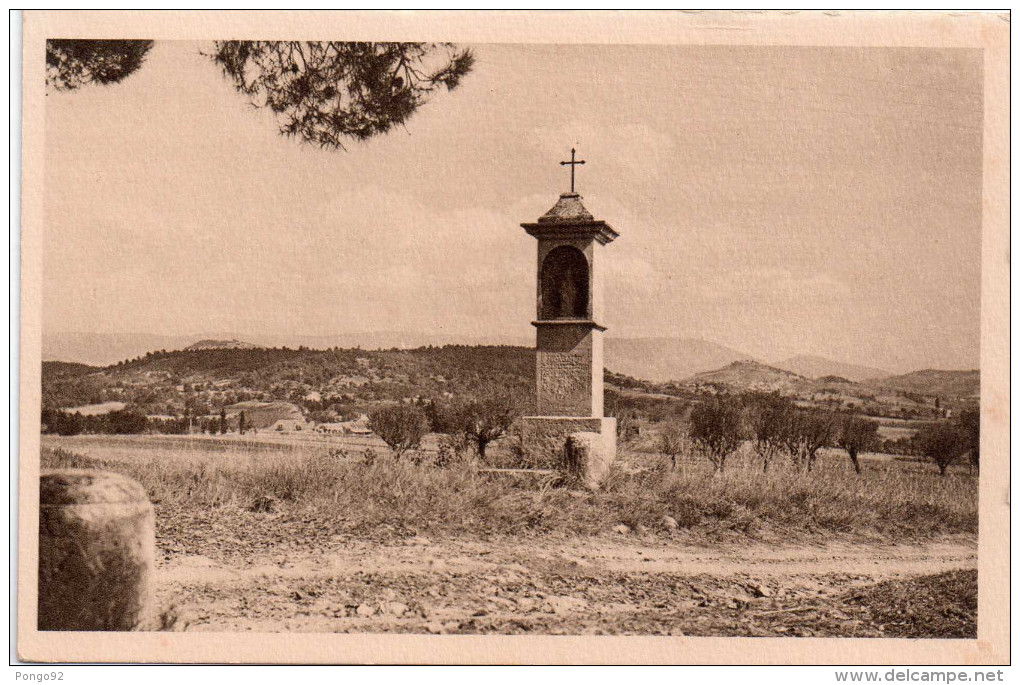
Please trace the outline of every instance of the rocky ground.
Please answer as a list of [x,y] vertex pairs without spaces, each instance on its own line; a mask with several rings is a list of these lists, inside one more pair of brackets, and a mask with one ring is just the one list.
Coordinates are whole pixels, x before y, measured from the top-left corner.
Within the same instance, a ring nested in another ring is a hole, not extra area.
[[974,637],[977,611],[977,478],[962,471],[944,479],[911,463],[869,463],[865,477],[857,477],[842,459],[822,459],[811,477],[773,470],[766,478],[753,463],[718,476],[698,471],[696,462],[677,472],[658,470],[639,454],[611,486],[598,493],[575,492],[541,483],[495,480],[464,471],[378,458],[370,465],[324,454],[144,437],[89,438],[51,440],[42,455],[46,467],[114,470],[140,481],[156,509],[158,628],[200,631],[258,631],[686,635],[709,636],[833,636]]
[[830,544],[788,546],[753,543],[698,548],[617,531],[609,536],[585,539],[531,539],[523,541],[435,541],[422,537],[378,543],[346,537],[269,546],[251,553],[231,544],[205,549],[209,555],[189,553],[188,546],[163,545],[157,578],[160,606],[173,607],[168,614],[173,629],[195,631],[261,631],[552,634],[617,634],[727,636],[854,636],[973,637],[976,629],[976,542],[963,536],[926,545]]

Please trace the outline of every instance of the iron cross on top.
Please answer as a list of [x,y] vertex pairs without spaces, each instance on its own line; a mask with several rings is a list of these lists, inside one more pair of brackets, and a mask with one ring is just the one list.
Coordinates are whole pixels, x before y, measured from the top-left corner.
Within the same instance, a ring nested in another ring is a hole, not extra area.
[[581,165],[585,164],[585,160],[575,160],[576,149],[572,148],[571,151],[571,161],[561,161],[560,165],[570,165],[571,179],[570,193],[575,193],[575,169],[576,165]]

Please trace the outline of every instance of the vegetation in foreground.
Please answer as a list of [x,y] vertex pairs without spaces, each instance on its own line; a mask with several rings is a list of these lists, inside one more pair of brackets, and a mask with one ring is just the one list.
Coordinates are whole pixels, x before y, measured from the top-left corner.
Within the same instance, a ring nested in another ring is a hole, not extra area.
[[[370,448],[356,458],[316,444],[261,443],[162,436],[44,437],[42,466],[117,470],[141,481],[156,506],[157,548],[169,575],[161,587],[159,629],[286,631],[540,634],[973,637],[976,630],[976,573],[972,570],[932,573],[906,577],[888,567],[890,544],[916,543],[951,534],[973,541],[977,528],[977,478],[958,466],[941,479],[923,464],[870,457],[863,476],[857,475],[842,453],[821,452],[811,473],[784,459],[765,472],[750,442],[732,454],[724,473],[681,448],[676,469],[668,456],[628,452],[602,493],[581,493],[543,482],[487,478],[474,460],[438,462],[417,449],[398,459],[382,448]],[[770,553],[756,565],[703,565],[693,572],[644,562],[688,545],[717,545],[744,553],[756,542]],[[774,551],[852,542],[866,563],[806,564],[797,574],[778,576],[770,568]],[[582,550],[618,550],[614,556],[586,561]]]
[[374,538],[426,534],[436,537],[614,534],[613,528],[641,535],[686,536],[690,538],[787,540],[821,535],[898,540],[977,533],[977,478],[956,468],[945,478],[933,478],[916,464],[877,460],[861,478],[838,455],[823,455],[812,473],[780,464],[763,473],[749,445],[736,452],[725,472],[715,472],[708,460],[687,458],[674,470],[666,456],[635,455],[617,466],[601,492],[582,493],[540,482],[496,478],[478,469],[476,461],[461,459],[446,467],[369,452],[359,458],[307,447],[264,449],[242,443],[215,446],[216,452],[202,453],[169,441],[149,449],[137,438],[104,438],[85,441],[80,455],[60,448],[43,447],[43,468],[100,468],[121,472],[141,482],[157,506],[157,526],[170,526],[175,515],[195,520],[237,515],[257,526],[266,513],[275,514],[274,526],[303,521],[319,535],[350,534]]

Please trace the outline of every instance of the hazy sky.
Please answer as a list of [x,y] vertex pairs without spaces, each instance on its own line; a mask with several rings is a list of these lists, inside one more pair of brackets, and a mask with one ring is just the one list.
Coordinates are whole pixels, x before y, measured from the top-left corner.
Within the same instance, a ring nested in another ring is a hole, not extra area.
[[588,209],[623,234],[607,251],[606,299],[609,335],[703,337],[769,360],[801,352],[896,370],[977,367],[979,354],[981,194],[981,52],[961,50],[697,47],[476,46],[477,66],[457,91],[441,94],[399,130],[341,152],[325,152],[278,135],[271,114],[251,109],[193,43],[157,42],[142,70],[119,85],[47,96],[44,331],[179,333],[215,331],[313,335],[385,330],[440,330],[450,338],[499,335],[514,341],[533,336],[535,243],[518,225],[542,215],[570,183],[559,164],[573,145],[588,163],[578,171],[578,188]]

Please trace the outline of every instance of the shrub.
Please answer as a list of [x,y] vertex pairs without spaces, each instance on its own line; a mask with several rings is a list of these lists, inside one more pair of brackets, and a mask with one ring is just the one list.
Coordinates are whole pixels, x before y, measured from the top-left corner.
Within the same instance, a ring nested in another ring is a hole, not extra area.
[[371,448],[367,448],[363,453],[361,463],[366,466],[372,466],[375,462],[377,458],[376,452]]
[[453,435],[444,435],[440,438],[434,463],[437,468],[446,468],[464,460],[469,447],[466,438],[463,434],[455,434]]
[[639,434],[638,419],[637,412],[630,408],[625,407],[622,396],[617,392],[611,389],[605,392],[605,403],[604,416],[616,418],[616,432],[618,445],[622,446],[632,443]]

